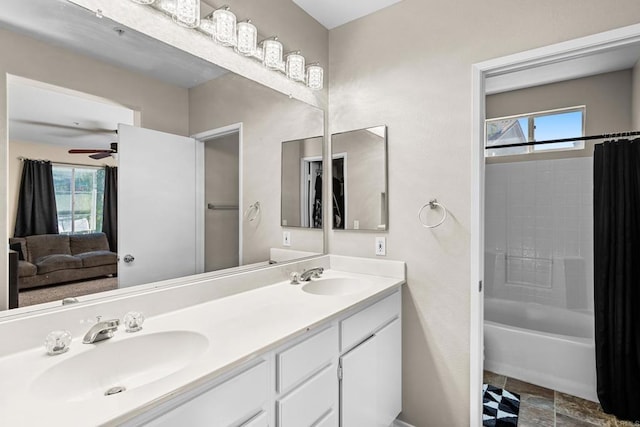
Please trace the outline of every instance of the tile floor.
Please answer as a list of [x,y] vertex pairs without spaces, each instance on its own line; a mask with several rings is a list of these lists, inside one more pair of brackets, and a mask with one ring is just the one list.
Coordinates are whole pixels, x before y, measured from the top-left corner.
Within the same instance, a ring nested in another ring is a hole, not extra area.
[[592,427],[596,426],[615,427],[622,427],[635,426],[634,423],[618,420],[613,416],[602,412],[599,404],[573,396],[493,373],[485,370],[484,375],[484,382],[520,394],[521,400],[518,427]]

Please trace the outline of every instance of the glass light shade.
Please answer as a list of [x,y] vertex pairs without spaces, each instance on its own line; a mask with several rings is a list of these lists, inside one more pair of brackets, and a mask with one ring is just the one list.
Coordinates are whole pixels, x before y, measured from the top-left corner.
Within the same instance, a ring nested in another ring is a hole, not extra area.
[[152,7],[154,7],[168,14],[172,15],[175,13],[176,9],[176,0],[156,0]]
[[319,90],[323,89],[323,68],[318,65],[311,65],[307,67],[306,85],[310,88],[314,90]]
[[283,45],[276,39],[272,39],[264,40],[262,44],[263,46],[264,56],[263,63],[267,68],[275,70],[281,70],[283,63],[282,59],[283,55]]
[[213,16],[214,32],[213,36],[215,41],[225,46],[235,46],[236,42],[236,16],[226,8],[215,10]]
[[237,40],[236,51],[241,54],[247,56],[253,56],[256,50],[257,44],[257,29],[250,21],[240,22],[237,25]]
[[250,56],[262,62],[264,61],[264,51],[262,46],[257,46],[253,54]]
[[295,81],[305,82],[306,75],[305,74],[305,58],[298,52],[287,54],[286,61],[286,73],[287,77]]
[[132,0],[133,2],[144,5],[152,4],[155,0]]
[[200,22],[200,0],[176,0],[175,7],[175,11],[173,14],[173,18],[176,23],[182,26],[190,28],[195,28],[199,26]]
[[207,17],[209,18],[202,19],[199,26],[200,30],[205,33],[212,37],[213,37],[215,30],[214,24],[212,18],[213,17]]

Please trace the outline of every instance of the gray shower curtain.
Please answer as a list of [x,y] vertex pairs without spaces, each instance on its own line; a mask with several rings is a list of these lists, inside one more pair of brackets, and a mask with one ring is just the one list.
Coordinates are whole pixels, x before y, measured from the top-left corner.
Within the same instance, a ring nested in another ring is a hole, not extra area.
[[33,235],[58,233],[58,222],[52,168],[51,162],[25,159],[23,163],[23,167],[14,233],[14,237],[23,237]]
[[604,143],[596,145],[594,155],[594,285],[597,391],[603,410],[625,420],[640,420],[640,139]]

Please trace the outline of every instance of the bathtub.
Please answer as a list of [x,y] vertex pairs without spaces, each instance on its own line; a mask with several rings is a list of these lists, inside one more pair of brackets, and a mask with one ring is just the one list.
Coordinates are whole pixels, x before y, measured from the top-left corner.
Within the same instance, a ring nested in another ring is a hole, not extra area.
[[492,298],[485,298],[484,347],[484,368],[490,371],[597,402],[596,385],[595,348],[593,337],[593,315],[550,306]]

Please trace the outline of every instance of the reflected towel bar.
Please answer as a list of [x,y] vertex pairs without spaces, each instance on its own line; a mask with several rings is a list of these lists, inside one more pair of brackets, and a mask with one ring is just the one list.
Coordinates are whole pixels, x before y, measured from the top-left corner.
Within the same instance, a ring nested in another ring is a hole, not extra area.
[[207,204],[207,209],[212,210],[238,210],[240,206],[234,205],[218,205],[210,203]]

